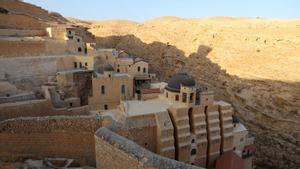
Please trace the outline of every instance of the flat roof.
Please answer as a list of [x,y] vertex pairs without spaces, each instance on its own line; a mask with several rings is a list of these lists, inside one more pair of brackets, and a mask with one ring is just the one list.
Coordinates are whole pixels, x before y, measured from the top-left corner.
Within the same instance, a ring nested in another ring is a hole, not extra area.
[[130,116],[137,116],[141,115],[152,114],[166,111],[168,108],[173,107],[181,107],[185,106],[181,103],[176,103],[171,101],[167,99],[157,98],[159,99],[144,100],[146,101],[140,100],[124,101],[124,105],[125,103],[127,106],[127,111],[126,113]]

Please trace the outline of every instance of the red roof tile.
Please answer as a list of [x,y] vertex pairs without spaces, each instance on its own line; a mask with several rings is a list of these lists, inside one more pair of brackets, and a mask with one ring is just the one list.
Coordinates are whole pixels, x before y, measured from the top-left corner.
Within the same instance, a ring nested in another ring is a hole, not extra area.
[[216,169],[244,169],[244,163],[242,158],[241,158],[236,154],[232,151],[230,152],[228,152],[220,156],[217,160],[216,165]]

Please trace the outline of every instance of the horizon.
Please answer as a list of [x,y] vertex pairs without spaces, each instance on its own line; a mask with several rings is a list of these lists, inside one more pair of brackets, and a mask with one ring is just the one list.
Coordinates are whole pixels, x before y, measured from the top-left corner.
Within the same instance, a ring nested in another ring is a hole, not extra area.
[[[71,3],[62,3],[58,0],[23,0],[25,2],[40,6],[45,9],[52,12],[57,12],[66,17],[70,17],[83,20],[97,21],[98,20],[128,20],[138,22],[143,22],[150,19],[169,16],[183,18],[199,18],[222,17],[245,18],[277,19],[300,19],[300,10],[296,7],[300,7],[300,1],[294,0],[288,0],[284,1],[278,0],[265,0],[262,2],[258,0],[243,2],[236,0],[229,0],[225,2],[218,0],[206,1],[202,2],[197,0],[188,0],[189,3],[178,0],[170,0],[160,1],[156,0],[143,2],[136,0],[126,1],[116,0],[112,0],[109,2],[97,2],[97,0],[88,0],[84,1],[84,9],[83,6],[82,1],[75,0]],[[94,5],[98,3],[100,6]]]

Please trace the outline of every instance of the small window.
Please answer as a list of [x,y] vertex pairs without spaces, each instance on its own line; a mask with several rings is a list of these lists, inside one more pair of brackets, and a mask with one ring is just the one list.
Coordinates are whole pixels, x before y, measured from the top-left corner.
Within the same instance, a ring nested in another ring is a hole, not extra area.
[[85,66],[88,66],[88,64],[89,63],[85,62]]
[[146,68],[143,68],[143,73],[146,73]]
[[190,156],[195,155],[196,155],[196,149],[192,149],[190,154],[192,155]]
[[117,66],[120,67],[119,63]]
[[72,107],[74,105],[71,103],[69,103],[70,107]]
[[187,98],[187,94],[186,93],[182,93],[182,102],[186,103]]
[[124,94],[125,94],[125,85],[122,85],[121,88],[121,93]]
[[80,39],[78,37],[77,42],[80,42]]
[[195,143],[195,139],[191,139],[193,140],[190,142]]
[[74,68],[77,68],[77,62],[74,62]]
[[82,63],[80,61],[79,66],[81,69],[82,67]]
[[68,31],[69,34],[71,34],[71,31]]
[[81,52],[82,50],[80,46],[78,49],[78,52]]
[[105,95],[103,94],[105,94],[105,86],[103,84],[101,87],[101,94]]
[[120,72],[120,69],[117,69],[117,72]]
[[110,79],[111,75],[111,74],[108,75]]
[[130,67],[131,67],[131,65],[127,65]]
[[137,69],[138,71],[139,73],[140,71],[140,67],[139,65]]
[[108,60],[108,56],[106,54],[106,60]]
[[168,98],[168,92],[166,92],[166,98]]
[[241,137],[240,142],[243,142],[244,140],[244,138],[242,138]]
[[190,101],[192,104],[194,97],[194,93],[191,93],[190,96]]
[[176,101],[179,101],[179,95],[176,95],[175,98]]
[[108,110],[108,105],[104,105],[104,109],[107,110]]
[[87,48],[85,48],[85,54],[87,54]]

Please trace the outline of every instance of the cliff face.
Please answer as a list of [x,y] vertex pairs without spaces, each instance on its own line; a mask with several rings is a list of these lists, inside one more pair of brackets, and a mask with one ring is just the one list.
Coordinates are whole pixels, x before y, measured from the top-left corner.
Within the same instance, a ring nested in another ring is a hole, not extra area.
[[258,150],[256,157],[256,164],[263,168],[298,168],[300,159],[299,154],[300,124],[300,71],[299,67],[300,63],[300,20],[292,20],[288,21],[234,18],[183,19],[172,17],[168,17],[147,21],[143,24],[127,21],[111,21],[95,22],[90,24],[90,29],[98,38],[97,47],[111,47],[124,50],[133,55],[139,56],[150,62],[152,68],[162,80],[166,80],[175,72],[182,69],[189,71],[201,85],[205,85],[215,92],[217,99],[222,99],[232,103],[247,125],[251,132],[256,138],[256,143]]

